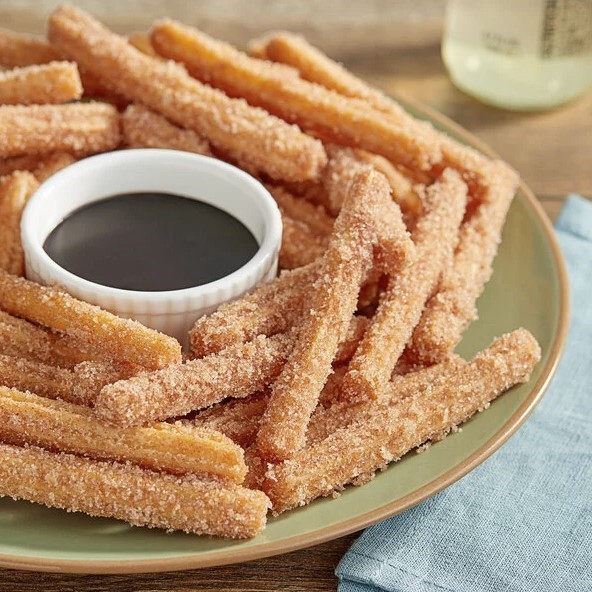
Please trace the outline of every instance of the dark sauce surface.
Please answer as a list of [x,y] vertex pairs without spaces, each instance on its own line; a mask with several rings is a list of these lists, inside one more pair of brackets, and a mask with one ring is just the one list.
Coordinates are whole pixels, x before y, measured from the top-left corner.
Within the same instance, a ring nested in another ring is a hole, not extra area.
[[129,193],[106,198],[83,207],[69,215],[53,230],[44,243],[44,249],[55,262],[75,275],[101,285],[123,289],[141,291],[165,291],[183,289],[205,284],[226,276],[240,268],[254,256],[259,246],[251,232],[237,219],[220,209],[200,201],[162,193]]

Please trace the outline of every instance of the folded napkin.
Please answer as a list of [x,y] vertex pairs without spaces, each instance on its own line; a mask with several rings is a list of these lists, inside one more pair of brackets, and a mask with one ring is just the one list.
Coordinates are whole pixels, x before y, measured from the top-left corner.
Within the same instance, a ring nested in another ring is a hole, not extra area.
[[572,318],[567,347],[555,379],[540,405],[512,439],[488,460],[453,486],[412,509],[367,529],[342,559],[336,570],[340,592],[371,592],[379,590],[409,592],[499,592],[504,591],[535,592],[592,591],[592,202],[571,195],[555,227],[567,262],[572,296]]

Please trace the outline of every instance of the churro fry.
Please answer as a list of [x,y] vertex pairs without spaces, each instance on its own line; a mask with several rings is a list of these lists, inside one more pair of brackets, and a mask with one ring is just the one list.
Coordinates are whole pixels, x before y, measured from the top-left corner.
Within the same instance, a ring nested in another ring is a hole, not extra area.
[[61,59],[57,51],[46,39],[36,36],[13,32],[4,29],[0,29],[0,65],[10,68],[23,67],[39,64],[44,64]]
[[58,398],[71,402],[74,398],[72,393],[74,377],[73,373],[68,369],[45,364],[35,361],[3,354],[0,354],[0,385],[25,391],[29,391],[48,398]]
[[206,155],[211,155],[209,143],[194,131],[180,128],[172,124],[160,115],[140,105],[133,104],[127,107],[122,117],[122,130],[124,143],[129,147],[142,148],[162,148],[186,151]]
[[[373,260],[373,246],[376,242],[376,212],[381,210],[383,202],[391,202],[387,183],[382,175],[370,170],[361,172],[355,180],[337,219],[329,245],[320,265],[319,275],[310,296],[311,308],[298,332],[298,337],[289,359],[272,387],[272,395],[262,422],[257,442],[260,454],[268,460],[284,459],[295,453],[304,443],[308,421],[318,401],[319,395],[331,371],[331,365],[340,342],[344,341],[351,318],[356,309],[359,289]],[[404,260],[412,250],[411,241],[407,235],[399,237],[400,260]]]
[[253,51],[269,60],[291,66],[296,69],[304,80],[316,83],[347,97],[361,99],[380,111],[390,112],[397,109],[404,111],[397,104],[377,89],[373,88],[348,71],[340,64],[332,60],[312,45],[302,36],[284,31],[278,31],[262,38],[254,40],[249,43],[249,52]]
[[29,66],[21,68],[17,68],[4,72],[0,72],[0,104],[24,105],[35,104],[56,104],[79,99],[82,95],[82,85],[76,65],[70,62],[52,62],[48,64]]
[[375,400],[373,410],[363,420],[339,429],[323,440],[299,452],[294,458],[269,468],[263,488],[272,501],[274,513],[278,513],[307,503],[319,496],[328,495],[350,483],[370,478],[375,471],[398,459],[410,450],[430,440],[440,439],[448,432],[488,406],[491,401],[513,385],[527,381],[532,370],[540,358],[540,349],[534,337],[527,330],[519,330],[500,338],[466,364],[459,367],[447,380],[426,387],[424,391],[394,404],[385,404]]
[[0,161],[0,177],[8,175],[17,171],[27,171],[33,174],[40,183],[44,181],[55,173],[76,161],[74,156],[65,152],[55,152],[46,155],[34,154],[12,157]]
[[249,490],[239,485],[223,483],[213,479],[205,479],[190,475],[180,477],[150,471],[133,465],[91,460],[64,453],[53,453],[34,447],[17,447],[0,443],[0,495],[98,516],[117,518],[138,526],[146,526],[233,538],[249,538],[259,533],[265,526],[269,500],[262,492]]
[[290,271],[283,271],[276,279],[258,286],[250,293],[236,300],[222,305],[216,312],[198,319],[190,332],[191,349],[194,356],[199,357],[218,352],[234,344],[250,341],[258,335],[271,336],[285,331],[299,323],[309,297],[309,291],[317,277],[319,263],[315,263]]
[[191,78],[180,66],[142,54],[124,39],[110,32],[86,13],[71,6],[63,5],[54,11],[49,20],[49,39],[62,51],[130,100],[141,103],[162,114],[172,122],[192,130],[210,141],[213,146],[240,163],[247,163],[251,169],[267,173],[272,178],[296,181],[316,178],[326,162],[326,155],[320,142],[302,133],[298,128],[270,115],[263,110],[251,107],[243,101],[231,99],[219,91],[208,87]]
[[237,444],[245,449],[254,443],[259,427],[260,420],[268,403],[269,396],[268,392],[260,392],[243,399],[236,399],[218,404],[199,412],[194,418],[186,421],[191,425],[207,428],[221,432]]
[[[312,46],[303,37],[285,32],[277,32],[252,43],[259,53],[267,59],[296,68],[303,79],[322,85],[347,97],[361,100],[397,125],[413,130],[422,135],[426,142],[431,142],[441,150],[442,161],[428,172],[434,178],[440,175],[444,168],[449,167],[458,170],[469,187],[469,195],[477,199],[486,191],[488,159],[477,151],[456,141],[452,138],[415,119],[409,114],[394,100],[355,76]],[[426,179],[416,178],[420,183],[427,183]]]
[[326,241],[313,234],[310,229],[305,223],[293,219],[282,211],[282,240],[279,255],[279,268],[291,270],[302,267],[312,263],[317,259],[322,256],[326,248]]
[[432,128],[416,120],[398,122],[377,113],[360,100],[348,98],[319,85],[280,72],[270,63],[250,57],[225,43],[214,39],[197,30],[166,19],[154,25],[151,34],[152,45],[158,53],[168,58],[182,62],[193,76],[223,90],[229,95],[243,97],[249,102],[319,135],[326,140],[361,148],[380,154],[395,162],[412,165],[422,169],[430,169],[442,159],[439,146],[430,140]]
[[12,106],[0,106],[0,128],[4,132],[0,136],[0,158],[32,153],[45,153],[55,151],[75,152],[80,155],[89,154],[111,150],[117,147],[120,141],[119,126],[119,116],[117,110],[110,105],[98,103],[83,103],[79,104]]
[[65,335],[59,335],[23,319],[18,318],[0,310],[0,352],[7,355],[29,359],[53,366],[60,366],[66,368],[71,368],[84,360],[92,358],[94,353],[85,348],[83,343]]
[[181,346],[175,339],[148,328],[135,321],[121,318],[88,303],[78,300],[64,292],[16,277],[0,271],[0,308],[12,315],[21,317],[82,341],[89,347],[104,351],[115,359],[123,360],[150,369],[155,369],[180,362],[181,356]]
[[311,203],[299,197],[293,195],[281,186],[265,185],[277,203],[282,212],[294,220],[304,223],[315,235],[321,238],[325,238],[331,234],[334,222],[334,218],[328,215],[323,207]]
[[140,374],[131,378],[104,387],[96,401],[95,410],[98,417],[113,424],[124,426],[139,425],[155,420],[182,416],[193,410],[208,407],[228,397],[245,397],[266,387],[280,371],[293,344],[292,338],[284,333],[270,338],[260,336],[245,344],[240,343],[229,347],[216,354],[174,365],[156,372]]
[[[335,391],[332,398],[326,397],[328,401],[316,408],[311,418],[307,435],[307,446],[321,441],[339,429],[358,422],[367,421],[372,413],[376,408],[376,399],[358,399],[353,401],[344,396],[342,390],[342,382],[334,385]],[[454,376],[466,362],[459,357],[454,355],[442,363],[407,374],[403,376],[394,376],[387,384],[381,401],[382,405],[392,405],[404,399],[414,396],[432,387],[439,388],[449,380],[453,380]]]
[[50,399],[0,386],[0,441],[15,445],[36,445],[47,449],[73,453],[100,460],[130,461],[146,468],[181,474],[188,473],[205,473],[238,483],[242,482],[246,473],[242,450],[224,435],[214,431],[186,425],[158,424],[141,428],[115,428],[97,421],[90,409],[63,401]]
[[24,275],[24,255],[21,242],[20,223],[22,212],[26,203],[32,194],[38,187],[38,183],[32,174],[22,171],[17,171],[8,176],[0,178],[0,268],[15,275]]
[[350,364],[348,373],[344,379],[343,389],[350,398],[363,397],[375,398],[383,392],[398,359],[401,355],[422,313],[426,301],[435,289],[441,271],[451,258],[458,236],[458,229],[464,214],[467,196],[466,185],[455,171],[447,169],[437,183],[427,189],[426,212],[414,229],[413,238],[417,253],[416,262],[389,278],[389,284],[382,296],[377,310]]
[[492,266],[501,237],[502,228],[518,182],[517,175],[505,164],[498,161],[491,164],[489,187],[483,201],[462,225],[460,229],[458,245],[455,250],[453,259],[443,272],[437,291],[428,302],[417,327],[414,331],[407,355],[412,361],[424,364],[430,364],[440,361],[452,352],[460,340],[463,333],[470,323],[477,318],[476,303],[492,273]]

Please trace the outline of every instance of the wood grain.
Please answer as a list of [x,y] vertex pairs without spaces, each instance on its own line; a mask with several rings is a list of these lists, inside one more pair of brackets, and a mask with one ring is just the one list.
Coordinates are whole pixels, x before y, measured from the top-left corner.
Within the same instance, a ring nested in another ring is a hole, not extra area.
[[[573,103],[555,111],[545,113],[525,114],[507,112],[485,106],[455,89],[445,73],[437,45],[429,45],[374,54],[370,57],[352,59],[347,64],[362,76],[389,91],[395,91],[423,102],[447,115],[481,138],[516,168],[537,194],[551,219],[555,219],[560,210],[566,193],[576,191],[592,197],[592,93]],[[357,535],[352,535],[314,547],[285,555],[238,565],[174,573],[120,576],[84,576],[57,574],[42,574],[0,569],[0,592],[25,592],[41,590],[48,592],[72,592],[82,590],[109,592],[122,591],[136,592],[217,590],[238,591],[297,590],[318,591],[335,590],[337,581],[333,574],[335,566]]]

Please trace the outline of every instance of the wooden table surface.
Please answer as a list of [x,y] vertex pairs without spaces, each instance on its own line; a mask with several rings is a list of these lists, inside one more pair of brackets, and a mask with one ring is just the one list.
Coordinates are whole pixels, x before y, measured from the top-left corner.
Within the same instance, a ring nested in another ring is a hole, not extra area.
[[[438,45],[431,45],[368,58],[360,58],[346,64],[360,75],[389,91],[396,91],[439,110],[478,136],[518,170],[540,199],[549,217],[555,218],[567,193],[576,191],[592,198],[592,92],[575,102],[552,112],[529,114],[512,113],[485,106],[456,90],[449,81],[440,58]],[[355,534],[325,544],[289,554],[238,565],[175,573],[107,576],[89,576],[33,573],[0,569],[0,592],[25,592],[42,590],[46,592],[93,591],[122,591],[131,592],[215,590],[241,591],[290,590],[322,591],[335,590],[337,582],[333,572],[339,560],[356,538]]]

